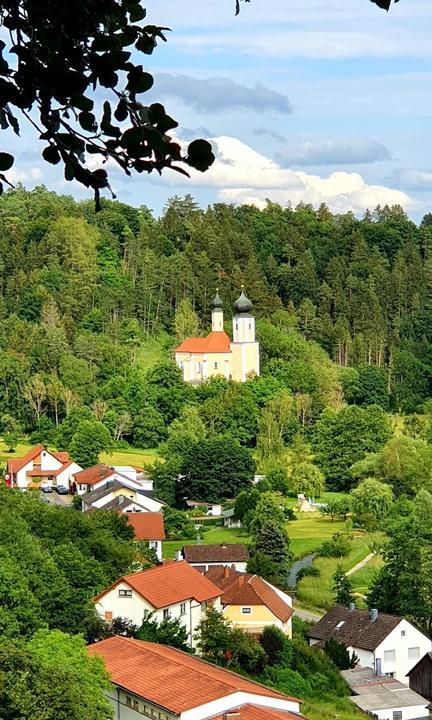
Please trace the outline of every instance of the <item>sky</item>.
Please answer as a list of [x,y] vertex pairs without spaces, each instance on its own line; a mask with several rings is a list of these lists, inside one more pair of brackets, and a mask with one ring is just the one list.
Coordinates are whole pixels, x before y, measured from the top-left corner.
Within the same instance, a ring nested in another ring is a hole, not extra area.
[[[184,143],[201,136],[212,141],[217,160],[207,173],[192,172],[189,180],[167,170],[162,177],[152,176],[125,177],[114,167],[110,168],[111,181],[119,200],[138,206],[144,203],[158,215],[169,197],[189,193],[204,207],[213,202],[253,203],[262,208],[268,199],[286,206],[303,201],[317,206],[324,202],[335,212],[353,211],[359,216],[379,204],[400,204],[415,221],[432,209],[432,144],[431,135],[432,97],[432,3],[428,0],[400,0],[388,14],[367,0],[254,0],[242,2],[240,16],[234,17],[234,0],[147,0],[147,22],[170,28],[167,44],[161,43],[152,56],[133,57],[155,76],[154,88],[142,98],[143,102],[163,101],[168,113],[178,120],[177,137]],[[63,179],[60,166],[50,167],[40,159],[41,146],[30,129],[23,127],[21,140],[9,139],[18,156],[11,177],[29,187],[44,183],[49,189],[88,198],[88,190]]]

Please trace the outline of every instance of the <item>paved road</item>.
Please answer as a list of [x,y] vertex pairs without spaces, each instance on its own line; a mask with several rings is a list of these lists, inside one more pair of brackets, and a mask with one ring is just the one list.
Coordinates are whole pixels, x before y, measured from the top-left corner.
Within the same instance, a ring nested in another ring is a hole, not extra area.
[[50,504],[55,505],[65,506],[69,506],[72,502],[72,495],[60,495],[55,491],[51,493],[46,493],[40,492],[40,496],[45,499],[49,500]]
[[349,570],[346,573],[347,577],[353,574],[362,568],[374,557],[374,553],[370,553],[361,561],[354,566]]
[[310,622],[318,622],[325,613],[320,614],[294,606],[294,615],[305,621]]

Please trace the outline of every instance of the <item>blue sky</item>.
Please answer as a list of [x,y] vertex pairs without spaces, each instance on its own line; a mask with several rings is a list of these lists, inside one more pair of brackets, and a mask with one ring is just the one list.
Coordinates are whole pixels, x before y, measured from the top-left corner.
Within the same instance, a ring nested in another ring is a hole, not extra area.
[[[234,18],[234,0],[147,0],[147,21],[171,27],[167,44],[161,44],[152,56],[140,60],[155,76],[155,85],[148,100],[161,100],[180,124],[178,137],[185,141],[201,135],[212,140],[218,160],[207,174],[194,173],[189,182],[170,172],[161,177],[124,178],[114,167],[110,176],[119,199],[136,205],[146,204],[158,214],[169,196],[190,192],[203,206],[213,201],[265,203],[266,198],[285,204],[303,201],[318,205],[324,201],[335,211],[353,210],[357,215],[379,203],[400,203],[415,220],[432,209],[431,127],[432,57],[432,3],[422,0],[402,0],[387,14],[366,0],[255,0],[242,4],[240,16]],[[51,168],[37,158],[38,144],[31,131],[25,130],[17,148],[18,154],[14,176],[28,186],[43,182],[50,188],[85,198],[87,191],[63,180],[60,168]]]

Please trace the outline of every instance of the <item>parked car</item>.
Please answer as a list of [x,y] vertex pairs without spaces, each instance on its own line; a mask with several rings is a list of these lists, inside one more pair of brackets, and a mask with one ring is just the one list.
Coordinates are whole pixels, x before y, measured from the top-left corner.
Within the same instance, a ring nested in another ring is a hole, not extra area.
[[52,484],[47,481],[43,481],[40,486],[40,490],[45,493],[52,493],[53,491]]
[[55,489],[59,495],[67,495],[69,492],[66,486],[62,485],[58,485]]

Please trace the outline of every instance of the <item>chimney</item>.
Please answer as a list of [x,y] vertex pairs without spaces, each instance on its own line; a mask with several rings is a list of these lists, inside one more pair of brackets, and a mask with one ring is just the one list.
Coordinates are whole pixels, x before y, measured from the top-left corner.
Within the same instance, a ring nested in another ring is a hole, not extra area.
[[181,550],[177,550],[175,553],[175,560],[177,561],[181,561],[182,559],[182,554]]
[[242,714],[238,711],[231,711],[233,712],[228,712],[224,713],[223,718],[223,720],[240,720]]
[[350,602],[349,605],[349,611],[352,612],[356,609],[356,607],[355,602]]
[[377,620],[378,616],[378,609],[376,608],[372,608],[370,612],[370,618],[372,622],[375,622]]
[[224,566],[224,578],[228,578],[230,574],[230,568],[226,566]]
[[239,586],[242,587],[243,587],[246,582],[246,578],[244,574],[240,574],[239,579]]

